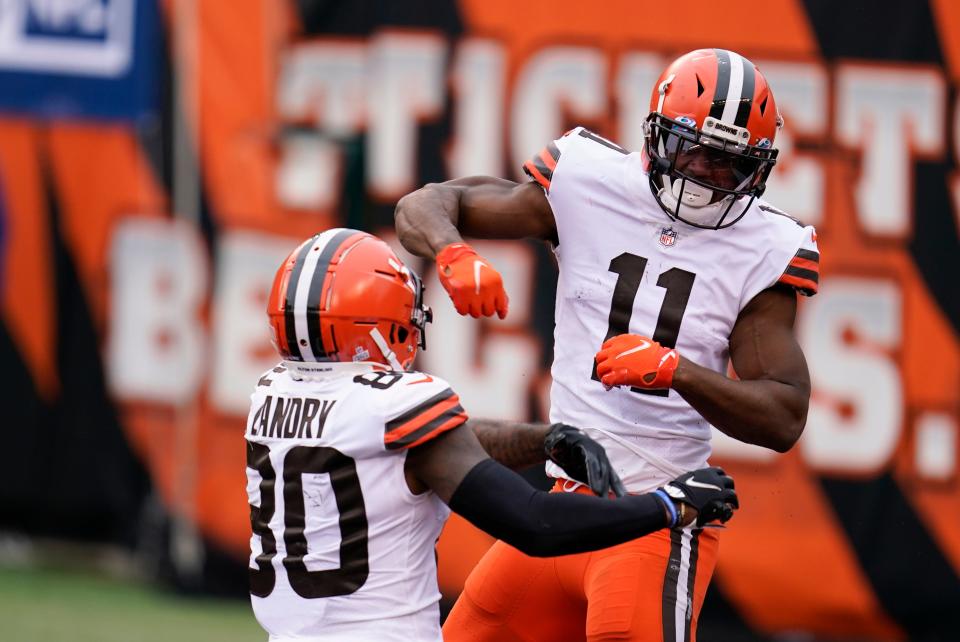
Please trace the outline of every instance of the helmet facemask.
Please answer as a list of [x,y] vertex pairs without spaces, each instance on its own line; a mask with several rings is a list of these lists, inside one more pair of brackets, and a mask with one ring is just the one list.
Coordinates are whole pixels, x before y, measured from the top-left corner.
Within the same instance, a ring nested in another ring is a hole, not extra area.
[[[413,299],[408,322],[384,322],[373,324],[369,332],[369,336],[382,354],[383,360],[372,359],[396,370],[411,370],[418,351],[426,349],[426,325],[432,322],[433,316],[431,308],[423,303],[424,285],[417,273],[402,264],[394,262],[391,258],[389,263],[413,295]],[[416,343],[410,343],[410,336],[416,332]]]
[[754,199],[763,193],[766,180],[776,160],[778,150],[770,148],[770,142],[764,139],[757,145],[745,144],[751,135],[746,129],[726,124],[707,116],[702,130],[697,128],[694,119],[683,117],[672,119],[653,111],[645,121],[646,151],[649,161],[649,178],[652,190],[660,206],[670,217],[696,227],[711,229],[720,229],[734,224],[743,216]]
[[417,330],[419,334],[418,343],[418,349],[422,350],[426,350],[426,341],[425,337],[427,324],[432,322],[433,316],[431,308],[423,303],[425,287],[422,280],[416,272],[408,269],[407,272],[409,279],[409,283],[413,290],[414,294],[414,303],[411,315],[411,323]]

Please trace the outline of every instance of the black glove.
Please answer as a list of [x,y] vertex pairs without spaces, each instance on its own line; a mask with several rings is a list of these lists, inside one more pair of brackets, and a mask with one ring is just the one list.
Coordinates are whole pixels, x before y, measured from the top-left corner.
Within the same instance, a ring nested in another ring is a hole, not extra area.
[[662,489],[674,502],[682,502],[695,508],[698,512],[696,525],[701,526],[716,519],[726,523],[733,515],[733,511],[740,507],[734,487],[734,481],[720,467],[709,467],[683,474],[665,485]]
[[560,423],[554,423],[544,441],[544,449],[548,458],[574,479],[587,484],[596,495],[606,498],[611,490],[618,498],[626,494],[626,489],[613,468],[602,446],[575,427]]

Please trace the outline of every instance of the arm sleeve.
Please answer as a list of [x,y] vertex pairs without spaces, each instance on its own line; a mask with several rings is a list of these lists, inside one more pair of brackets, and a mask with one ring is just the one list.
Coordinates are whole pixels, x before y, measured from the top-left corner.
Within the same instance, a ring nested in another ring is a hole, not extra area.
[[396,385],[391,386],[390,395],[391,403],[385,417],[383,442],[386,450],[395,450],[406,449],[418,446],[466,422],[468,417],[456,394],[444,380],[417,372],[404,373]]
[[450,507],[477,527],[515,547],[528,555],[542,557],[571,554],[601,549],[628,541],[668,526],[667,510],[662,501],[652,494],[636,495],[615,499],[606,499],[578,494],[552,494],[534,489],[523,478],[490,459],[486,459],[472,468],[451,496]]

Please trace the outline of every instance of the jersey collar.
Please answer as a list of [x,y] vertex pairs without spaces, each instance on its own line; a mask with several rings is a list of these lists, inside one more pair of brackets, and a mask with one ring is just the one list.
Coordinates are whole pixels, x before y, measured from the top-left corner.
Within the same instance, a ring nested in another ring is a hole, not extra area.
[[390,371],[389,367],[383,364],[372,362],[306,362],[283,360],[282,365],[286,367],[292,378],[296,380],[325,380],[348,376],[354,376],[375,371]]

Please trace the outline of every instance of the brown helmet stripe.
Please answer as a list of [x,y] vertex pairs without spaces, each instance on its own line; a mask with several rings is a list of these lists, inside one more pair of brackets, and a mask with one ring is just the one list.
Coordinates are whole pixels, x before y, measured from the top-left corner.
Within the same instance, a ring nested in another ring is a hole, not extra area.
[[743,70],[743,81],[738,110],[734,122],[734,124],[740,127],[746,127],[748,122],[753,102],[756,72],[753,63],[744,57],[741,57]]
[[[320,308],[320,299],[330,263],[338,250],[348,238],[361,233],[353,229],[335,230],[335,235],[328,241],[321,251],[314,270],[314,275],[310,283],[307,296],[306,311],[308,319],[318,319]],[[328,357],[324,347],[321,329],[319,323],[307,322],[309,344],[313,352],[314,357],[318,359]]]
[[722,116],[727,99],[729,88],[731,67],[730,54],[727,50],[721,49],[714,49],[717,60],[717,78],[714,96],[710,112],[710,116],[719,120]]
[[717,82],[709,116],[727,124],[745,127],[750,115],[756,81],[756,74],[754,66],[750,61],[736,53],[721,49],[714,49],[717,60]]

